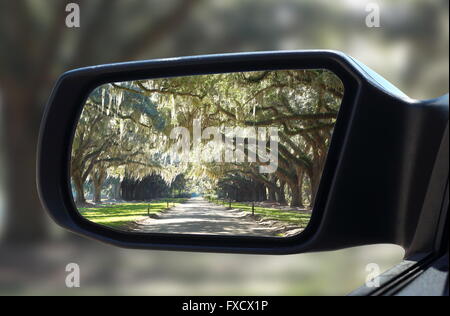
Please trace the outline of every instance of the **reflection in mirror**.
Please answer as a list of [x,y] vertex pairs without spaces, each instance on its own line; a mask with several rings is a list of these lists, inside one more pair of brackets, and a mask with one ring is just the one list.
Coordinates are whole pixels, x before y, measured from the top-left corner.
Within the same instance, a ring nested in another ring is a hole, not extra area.
[[74,200],[80,214],[90,221],[115,229],[131,232],[283,237],[293,236],[303,231],[309,221],[337,114],[343,97],[343,85],[337,76],[327,70],[285,70],[256,72],[202,75],[112,83],[98,87],[88,97],[74,135],[71,160],[71,181]]

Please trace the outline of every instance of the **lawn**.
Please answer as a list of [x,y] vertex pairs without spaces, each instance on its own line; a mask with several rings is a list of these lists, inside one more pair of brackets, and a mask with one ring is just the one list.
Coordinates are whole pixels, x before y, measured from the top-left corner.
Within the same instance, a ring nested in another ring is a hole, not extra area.
[[[305,228],[308,224],[310,220],[311,214],[307,212],[295,211],[289,211],[277,209],[260,207],[255,206],[255,215],[259,215],[265,219],[281,221],[289,223],[291,225],[297,226],[300,228]],[[244,203],[231,203],[231,207],[234,209],[239,209],[251,213],[252,211],[252,205]],[[224,205],[229,206],[229,202]]]
[[79,211],[83,217],[95,223],[104,225],[109,227],[121,229],[127,228],[127,226],[139,220],[145,219],[149,214],[156,214],[167,209],[168,204],[167,203],[169,200],[169,208],[185,201],[187,199],[178,199],[163,199],[149,202],[135,203],[121,203],[88,208],[79,208]]

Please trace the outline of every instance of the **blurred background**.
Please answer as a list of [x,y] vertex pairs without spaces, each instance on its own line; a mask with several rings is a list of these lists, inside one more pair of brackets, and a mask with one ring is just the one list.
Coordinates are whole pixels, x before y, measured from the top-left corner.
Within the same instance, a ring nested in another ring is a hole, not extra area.
[[[448,0],[385,0],[381,1],[347,0],[159,0],[83,0],[73,1],[51,0],[0,0],[0,295],[41,294],[76,295],[80,294],[169,295],[344,295],[366,282],[366,264],[377,263],[384,271],[403,259],[403,249],[390,245],[378,245],[325,253],[294,255],[279,257],[265,256],[179,253],[121,250],[66,233],[52,224],[40,205],[35,186],[35,164],[37,136],[43,108],[58,75],[72,68],[113,62],[199,54],[288,49],[336,49],[351,55],[375,70],[413,98],[424,99],[437,97],[448,92],[449,46],[449,31]],[[66,289],[66,265],[73,262],[81,267],[81,289]],[[65,7],[70,1],[79,4],[81,11],[81,28],[67,28]],[[366,27],[367,3],[377,3],[380,8],[380,28]]]

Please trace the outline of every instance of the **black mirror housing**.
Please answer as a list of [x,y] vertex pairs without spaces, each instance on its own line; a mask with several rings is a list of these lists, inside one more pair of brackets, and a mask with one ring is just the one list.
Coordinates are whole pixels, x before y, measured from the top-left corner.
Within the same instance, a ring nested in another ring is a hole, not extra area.
[[[51,217],[61,226],[75,233],[104,242],[127,248],[236,253],[269,254],[287,254],[331,250],[377,243],[392,243],[402,246],[411,252],[425,250],[423,240],[434,236],[423,236],[420,249],[415,246],[414,236],[419,227],[419,218],[441,216],[423,208],[427,196],[428,186],[433,176],[448,175],[448,162],[442,173],[433,173],[448,123],[448,96],[424,102],[412,100],[367,67],[342,53],[331,51],[283,51],[201,56],[134,62],[90,67],[67,72],[60,77],[47,104],[42,122],[38,147],[37,182],[41,200]],[[69,165],[72,139],[84,102],[91,91],[99,85],[112,82],[191,75],[248,71],[319,68],[330,70],[342,80],[345,90],[343,101],[336,124],[310,224],[302,234],[284,239],[274,239],[262,237],[204,236],[157,234],[131,234],[110,229],[85,220],[77,211],[71,194]]]

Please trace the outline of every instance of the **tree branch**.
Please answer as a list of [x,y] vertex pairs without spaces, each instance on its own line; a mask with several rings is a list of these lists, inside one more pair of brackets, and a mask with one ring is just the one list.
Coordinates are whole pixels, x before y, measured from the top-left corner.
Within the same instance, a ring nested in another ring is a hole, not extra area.
[[309,120],[310,120],[332,119],[337,117],[337,112],[331,112],[327,113],[323,113],[305,114],[299,114],[287,116],[281,116],[271,119],[264,120],[258,121],[247,121],[243,122],[247,125],[252,126],[267,126],[272,125],[277,123],[281,123],[290,121]]

